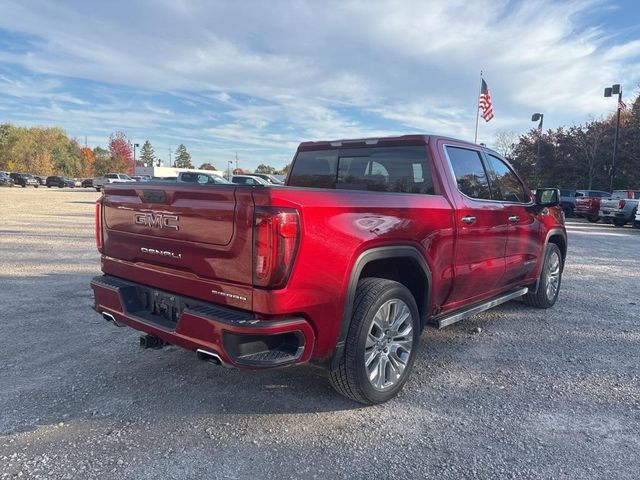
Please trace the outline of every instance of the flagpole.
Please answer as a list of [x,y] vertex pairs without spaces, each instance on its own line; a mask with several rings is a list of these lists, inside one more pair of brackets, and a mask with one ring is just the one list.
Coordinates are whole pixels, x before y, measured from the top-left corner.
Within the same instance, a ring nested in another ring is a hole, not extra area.
[[478,122],[479,124],[479,98],[482,91],[482,69],[480,72],[480,87],[478,95],[476,99],[476,120],[475,129],[474,144],[477,144]]

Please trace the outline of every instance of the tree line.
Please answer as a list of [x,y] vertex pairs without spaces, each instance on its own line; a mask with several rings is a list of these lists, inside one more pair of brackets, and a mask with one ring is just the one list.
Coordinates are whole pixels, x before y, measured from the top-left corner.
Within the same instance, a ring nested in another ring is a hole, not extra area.
[[[51,175],[62,175],[72,177],[91,177],[110,172],[134,173],[134,166],[155,165],[159,163],[151,143],[146,139],[140,151],[140,157],[134,160],[134,148],[124,132],[115,132],[109,137],[106,148],[98,146],[92,149],[86,146],[81,146],[77,140],[69,137],[63,129],[56,127],[19,127],[6,123],[0,125],[0,171],[23,172],[46,176]],[[185,145],[181,144],[176,150],[173,162],[175,167],[193,168],[190,155]]]
[[[637,96],[630,107],[621,110],[620,126],[617,157],[614,170],[612,165],[616,120],[616,114],[601,120],[592,120],[580,125],[559,128],[542,132],[535,129],[519,136],[502,131],[496,138],[496,149],[508,159],[531,188],[540,187],[559,187],[573,189],[609,190],[612,171],[614,175],[613,189],[640,188],[640,96]],[[539,141],[540,161],[536,161]]]

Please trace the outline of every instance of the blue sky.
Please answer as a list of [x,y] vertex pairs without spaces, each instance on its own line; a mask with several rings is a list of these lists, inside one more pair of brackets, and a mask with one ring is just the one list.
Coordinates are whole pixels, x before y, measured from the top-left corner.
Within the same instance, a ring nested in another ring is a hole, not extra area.
[[414,133],[439,133],[472,140],[479,83],[478,72],[483,69],[494,100],[495,119],[488,123],[481,122],[478,141],[491,145],[499,131],[522,133],[532,127],[531,112],[544,112],[546,128],[579,123],[612,113],[616,102],[601,97],[604,86],[622,82],[627,100],[637,95],[640,81],[640,4],[632,1],[442,1],[273,1],[211,2],[164,0],[127,2],[21,1],[0,0],[0,121],[22,125],[56,125],[89,146],[106,145],[109,134],[120,129],[138,144],[149,138],[159,157],[167,161],[170,149],[184,142],[197,164],[207,161],[222,169],[238,153],[241,167],[253,168],[263,162],[280,168],[289,162],[299,141]]

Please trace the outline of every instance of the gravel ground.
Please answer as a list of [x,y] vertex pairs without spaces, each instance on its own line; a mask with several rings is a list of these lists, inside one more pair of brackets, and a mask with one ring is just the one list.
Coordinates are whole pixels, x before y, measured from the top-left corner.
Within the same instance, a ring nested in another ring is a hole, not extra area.
[[112,326],[91,310],[90,278],[98,273],[99,261],[93,238],[93,205],[98,193],[89,190],[0,189],[0,478],[279,478],[570,478],[637,479],[640,471],[640,291],[637,286],[640,267],[640,231],[569,221],[570,248],[560,298],[553,310],[538,311],[515,301],[440,331],[426,330],[411,380],[398,398],[382,406],[361,407],[336,395],[320,371],[306,366],[256,374],[225,369],[197,361],[195,354],[173,347],[148,352],[137,347],[137,332]]

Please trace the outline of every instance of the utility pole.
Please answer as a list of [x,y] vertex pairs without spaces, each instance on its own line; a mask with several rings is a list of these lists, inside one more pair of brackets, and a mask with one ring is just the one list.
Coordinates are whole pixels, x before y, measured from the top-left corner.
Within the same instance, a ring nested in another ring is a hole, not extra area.
[[536,186],[538,188],[542,186],[539,184],[541,156],[541,140],[543,125],[543,121],[544,115],[541,113],[533,113],[531,120],[535,122],[539,120],[538,131],[537,145],[536,166],[535,170]]
[[617,113],[615,133],[613,150],[613,154],[610,175],[610,191],[613,192],[613,188],[615,173],[615,168],[617,156],[617,152],[619,136],[620,120],[620,115],[622,100],[622,86],[619,84],[615,84],[610,87],[605,88],[604,93],[604,97],[610,97],[616,94],[618,95],[617,108]]

